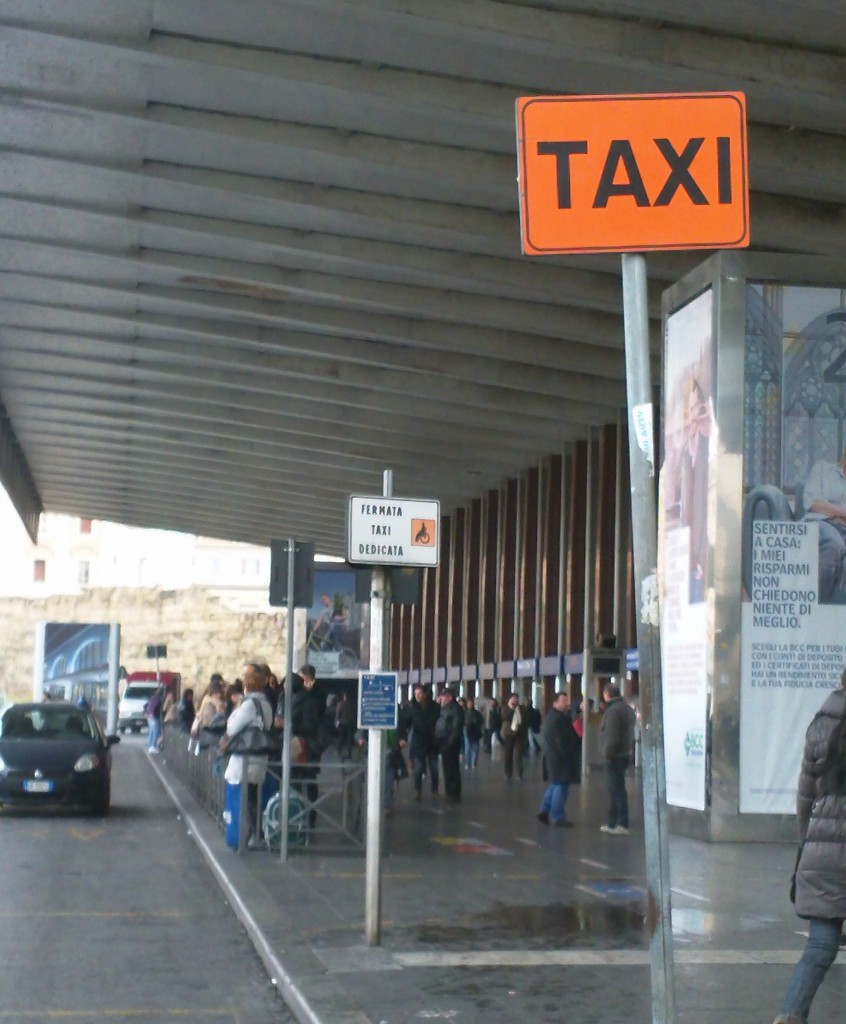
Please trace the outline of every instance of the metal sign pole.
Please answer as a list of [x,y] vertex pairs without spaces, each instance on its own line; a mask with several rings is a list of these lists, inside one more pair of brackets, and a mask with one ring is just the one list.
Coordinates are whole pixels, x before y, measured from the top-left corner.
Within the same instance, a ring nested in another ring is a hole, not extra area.
[[659,623],[657,613],[657,525],[654,474],[653,430],[645,258],[640,254],[622,254],[622,269],[629,432],[629,448],[636,598],[643,603],[637,619],[642,742],[642,770],[648,899],[647,926],[649,930],[653,1024],[674,1024],[676,1017],[673,965],[669,857],[664,752]]
[[111,623],[109,634],[107,709],[107,716],[106,729],[107,735],[115,735],[118,730],[118,706],[120,643],[121,628],[119,623]]
[[590,773],[590,757],[593,731],[591,717],[591,704],[595,691],[595,683],[591,653],[594,637],[594,613],[593,609],[594,593],[594,574],[593,527],[594,517],[593,498],[594,430],[590,427],[587,445],[586,472],[585,541],[583,614],[582,716],[582,776],[587,777]]
[[286,677],[284,697],[284,715],[280,812],[280,857],[282,862],[286,862],[288,855],[288,823],[290,802],[292,719],[292,705],[295,597],[294,593],[296,542],[295,538],[288,538],[287,580],[287,610],[286,625],[287,639],[286,662]]
[[[384,773],[385,767],[385,733],[383,729],[369,728],[368,733],[365,892],[365,930],[368,946],[381,945],[381,863]],[[372,571],[371,593],[370,672],[376,672],[387,667],[387,619],[389,604],[387,589],[387,573],[382,566]],[[391,497],[393,493],[393,472],[387,469],[383,475],[383,497]]]

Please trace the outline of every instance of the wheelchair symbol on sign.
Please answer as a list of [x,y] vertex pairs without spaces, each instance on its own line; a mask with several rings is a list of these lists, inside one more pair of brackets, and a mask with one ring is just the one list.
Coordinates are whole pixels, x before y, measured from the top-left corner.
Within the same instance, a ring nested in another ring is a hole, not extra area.
[[413,546],[432,546],[434,543],[435,531],[435,524],[434,520],[422,519],[412,519],[411,528]]

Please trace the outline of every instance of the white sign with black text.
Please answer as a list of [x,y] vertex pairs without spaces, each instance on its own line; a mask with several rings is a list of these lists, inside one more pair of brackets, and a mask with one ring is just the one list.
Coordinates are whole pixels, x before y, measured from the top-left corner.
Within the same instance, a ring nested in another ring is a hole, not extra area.
[[432,500],[352,495],[349,499],[348,516],[347,561],[352,564],[434,567],[439,563],[439,547],[440,506],[438,501]]

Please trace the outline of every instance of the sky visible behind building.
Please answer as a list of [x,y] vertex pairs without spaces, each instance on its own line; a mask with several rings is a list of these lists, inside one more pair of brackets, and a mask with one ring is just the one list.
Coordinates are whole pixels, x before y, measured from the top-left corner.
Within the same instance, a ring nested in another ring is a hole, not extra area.
[[3,552],[0,573],[0,597],[42,598],[59,594],[77,594],[90,587],[159,587],[172,590],[201,585],[229,595],[233,603],[246,610],[268,610],[267,595],[270,570],[269,549],[168,531],[135,528],[113,523],[51,513],[42,514],[37,546],[32,543],[5,491],[0,486],[0,543]]

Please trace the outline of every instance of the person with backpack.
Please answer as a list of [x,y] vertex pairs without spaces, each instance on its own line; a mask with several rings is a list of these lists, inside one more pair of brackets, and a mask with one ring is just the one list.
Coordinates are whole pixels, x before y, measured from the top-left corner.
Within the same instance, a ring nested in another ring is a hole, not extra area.
[[[259,794],[268,768],[268,755],[263,753],[250,753],[248,757],[237,752],[237,737],[249,729],[270,730],[273,720],[272,708],[264,693],[265,677],[262,666],[248,662],[243,670],[244,697],[227,718],[225,734],[220,742],[220,752],[226,754],[229,747],[233,749],[224,773],[224,780],[231,785],[239,786],[246,781],[249,824],[247,831],[247,845],[252,848],[260,844],[261,838],[256,832],[258,816]],[[244,764],[245,760],[249,761],[245,773]]]
[[213,675],[207,691],[202,698],[190,729],[190,734],[195,752],[209,745],[208,736],[204,734],[204,730],[210,728],[218,738],[225,731],[226,719],[226,706],[224,696],[224,684],[221,676]]
[[837,955],[846,911],[846,673],[841,673],[840,688],[829,695],[807,729],[797,795],[797,820],[800,846],[791,892],[797,915],[808,921],[808,936],[804,952],[793,972],[784,997],[781,1013],[773,1024],[806,1024],[813,998]]

